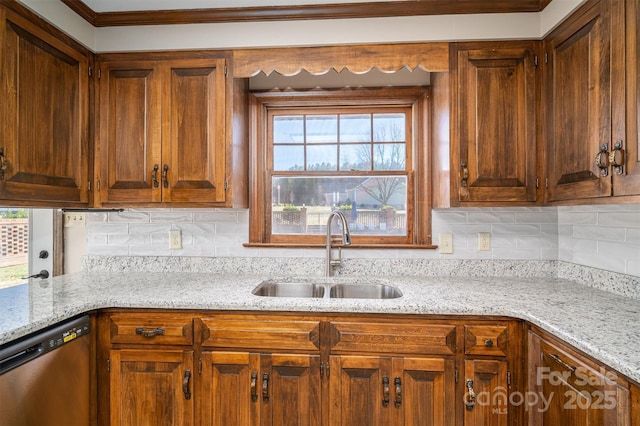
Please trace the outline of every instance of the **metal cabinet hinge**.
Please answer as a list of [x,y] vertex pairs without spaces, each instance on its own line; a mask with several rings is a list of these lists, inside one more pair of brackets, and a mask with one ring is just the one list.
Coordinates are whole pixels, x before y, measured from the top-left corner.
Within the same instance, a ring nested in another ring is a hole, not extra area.
[[90,78],[92,75],[92,67],[88,67],[88,74]]
[[96,188],[98,192],[99,192],[101,188],[100,181],[101,180],[97,180],[96,184]]
[[199,374],[202,374],[202,358],[199,358],[198,365],[198,370]]
[[455,383],[458,383],[459,378],[458,369],[459,368],[455,368],[454,371],[454,377]]
[[509,371],[507,371],[507,385],[510,386],[511,384],[511,372]]
[[539,187],[539,179],[540,178],[536,177],[536,182],[535,186],[537,190]]
[[227,191],[229,186],[228,179],[225,179],[224,186],[224,190]]
[[538,67],[538,56],[536,56],[538,55],[534,56],[534,66],[537,67]]
[[228,68],[225,64],[224,69],[224,74],[226,78],[228,75]]
[[110,369],[110,365],[111,363],[109,358],[107,361],[107,370],[109,373]]
[[549,181],[548,177],[546,178],[545,179],[545,188],[548,188],[549,186]]
[[101,69],[98,69],[97,74],[98,79],[101,79]]
[[88,181],[88,183],[87,190],[90,191],[91,191],[91,181]]
[[548,53],[545,53],[545,58],[544,56],[545,64],[548,64]]

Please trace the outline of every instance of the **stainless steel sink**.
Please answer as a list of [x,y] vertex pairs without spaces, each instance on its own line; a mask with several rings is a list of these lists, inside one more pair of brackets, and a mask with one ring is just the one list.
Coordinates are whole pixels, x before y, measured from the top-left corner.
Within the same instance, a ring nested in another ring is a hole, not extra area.
[[348,298],[371,299],[394,299],[402,296],[402,292],[395,287],[384,284],[337,284],[330,287],[329,298]]
[[325,288],[322,284],[302,282],[267,282],[260,283],[251,293],[258,296],[275,297],[291,297],[314,298],[323,298],[325,293]]
[[302,281],[287,281],[269,280],[259,284],[251,293],[257,296],[275,297],[327,298],[340,299],[352,298],[363,299],[394,299],[402,296],[402,292],[397,288],[388,284],[374,283],[346,283]]

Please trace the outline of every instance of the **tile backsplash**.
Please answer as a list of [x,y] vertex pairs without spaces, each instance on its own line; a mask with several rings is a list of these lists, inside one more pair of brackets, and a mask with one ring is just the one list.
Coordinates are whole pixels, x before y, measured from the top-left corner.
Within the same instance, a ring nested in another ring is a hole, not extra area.
[[[640,204],[563,207],[503,208],[459,208],[434,210],[432,216],[433,243],[438,244],[439,233],[453,233],[454,254],[441,254],[436,250],[350,249],[342,251],[345,258],[391,258],[526,260],[558,260],[640,277]],[[91,256],[194,256],[217,257],[324,257],[324,249],[247,248],[242,245],[248,239],[248,209],[130,209],[123,212],[103,212],[89,213],[87,219],[87,254]],[[169,250],[169,230],[181,229],[182,235],[182,250]],[[490,251],[478,251],[478,232],[491,233]]]

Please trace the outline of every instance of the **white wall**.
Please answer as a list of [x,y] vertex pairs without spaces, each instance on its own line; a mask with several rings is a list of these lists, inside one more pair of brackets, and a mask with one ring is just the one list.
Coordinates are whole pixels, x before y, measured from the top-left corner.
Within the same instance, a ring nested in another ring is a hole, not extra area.
[[[454,236],[454,253],[450,255],[440,254],[435,250],[345,249],[342,254],[347,258],[400,258],[560,260],[620,273],[640,276],[640,204],[570,207],[512,208],[459,208],[433,211],[433,225],[434,243],[438,244],[438,233],[451,232]],[[87,219],[87,255],[156,256],[324,257],[323,249],[246,248],[241,245],[248,240],[248,210],[198,209],[150,209],[146,210],[128,210],[122,213],[89,213]],[[169,229],[182,229],[183,250],[169,250]],[[477,251],[477,232],[491,232],[491,251]]]
[[254,22],[94,28],[58,0],[19,0],[25,5],[88,47],[96,52],[165,50],[180,49],[228,49],[233,48],[329,45],[367,43],[420,42],[434,41],[512,39],[540,39],[585,0],[554,0],[541,13],[474,14],[351,19]]

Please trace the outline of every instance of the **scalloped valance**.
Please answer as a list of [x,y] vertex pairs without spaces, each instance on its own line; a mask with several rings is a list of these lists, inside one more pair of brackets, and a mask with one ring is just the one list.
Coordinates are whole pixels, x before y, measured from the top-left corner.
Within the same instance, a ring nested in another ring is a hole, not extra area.
[[268,75],[274,72],[288,76],[296,74],[303,70],[315,75],[322,75],[332,69],[339,71],[346,69],[353,73],[359,74],[364,73],[375,67],[384,72],[394,72],[403,68],[415,69],[419,67],[430,72],[438,72],[447,71],[449,67],[449,42],[436,42],[434,43],[386,44],[372,45],[355,45],[312,47],[273,48],[257,49],[239,49],[234,51],[233,76],[237,78],[249,78],[261,72]]

